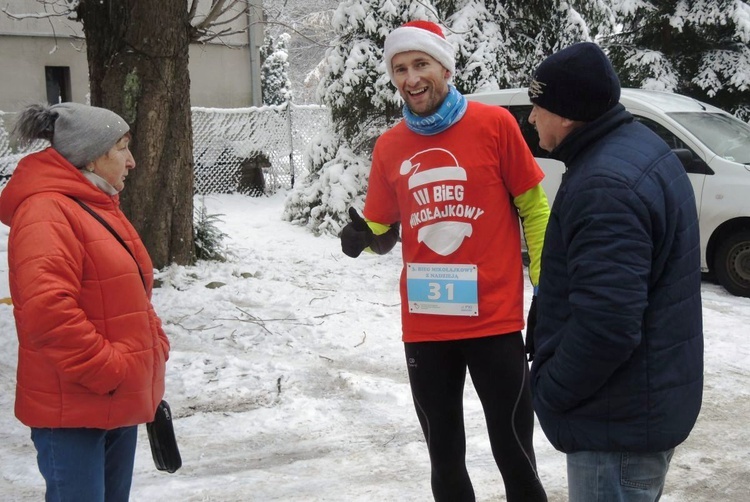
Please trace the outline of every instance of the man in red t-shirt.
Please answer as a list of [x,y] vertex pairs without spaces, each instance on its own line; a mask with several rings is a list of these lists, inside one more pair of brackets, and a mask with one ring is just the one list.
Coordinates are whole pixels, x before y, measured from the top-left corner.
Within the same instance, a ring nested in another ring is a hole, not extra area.
[[532,442],[533,415],[523,340],[523,268],[520,243],[520,216],[531,260],[530,275],[533,286],[538,283],[540,254],[550,209],[540,182],[544,176],[527,147],[514,118],[505,109],[467,101],[449,81],[455,70],[454,50],[436,23],[415,20],[396,29],[387,36],[384,49],[386,69],[405,103],[403,121],[382,135],[375,145],[363,218],[351,207],[352,221],[341,231],[342,250],[354,258],[366,249],[382,255],[392,249],[401,234],[404,266],[400,283],[403,336],[411,389],[417,413],[428,444],[432,469],[432,488],[435,499],[455,502],[475,499],[465,464],[465,437],[463,421],[463,391],[467,367],[484,408],[493,454],[503,477],[508,501],[534,502],[547,500],[537,474]]

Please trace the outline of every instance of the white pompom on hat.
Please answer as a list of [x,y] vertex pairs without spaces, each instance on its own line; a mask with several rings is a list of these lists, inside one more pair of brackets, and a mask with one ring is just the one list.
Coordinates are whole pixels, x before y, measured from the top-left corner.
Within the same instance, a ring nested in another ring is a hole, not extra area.
[[443,66],[450,71],[452,76],[455,72],[455,49],[446,39],[441,28],[435,23],[428,21],[411,21],[395,29],[386,37],[384,45],[384,55],[386,70],[391,80],[395,84],[393,77],[391,63],[393,56],[399,53],[411,51],[418,51],[423,52],[434,58]]

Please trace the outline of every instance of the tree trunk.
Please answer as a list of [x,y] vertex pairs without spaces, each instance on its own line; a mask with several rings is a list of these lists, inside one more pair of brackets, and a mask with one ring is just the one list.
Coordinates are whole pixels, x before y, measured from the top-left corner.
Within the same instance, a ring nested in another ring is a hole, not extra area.
[[194,261],[193,230],[193,166],[189,68],[189,19],[185,0],[81,0],[77,9],[85,33],[92,105],[108,108],[119,114],[130,124],[132,136],[131,146],[137,167],[128,177],[126,187],[121,196],[123,210],[139,232],[157,269],[170,263],[189,264]]

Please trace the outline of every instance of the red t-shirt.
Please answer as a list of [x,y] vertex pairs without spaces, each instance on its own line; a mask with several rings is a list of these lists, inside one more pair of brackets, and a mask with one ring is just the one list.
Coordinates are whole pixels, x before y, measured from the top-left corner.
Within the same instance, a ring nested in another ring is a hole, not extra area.
[[415,134],[402,122],[383,134],[375,145],[364,214],[368,220],[384,224],[401,223],[403,263],[400,285],[402,304],[403,341],[408,342],[464,339],[515,332],[523,329],[523,276],[520,243],[520,227],[518,215],[512,199],[539,184],[544,175],[529,150],[512,115],[503,108],[470,102],[464,117],[444,132],[431,136]]

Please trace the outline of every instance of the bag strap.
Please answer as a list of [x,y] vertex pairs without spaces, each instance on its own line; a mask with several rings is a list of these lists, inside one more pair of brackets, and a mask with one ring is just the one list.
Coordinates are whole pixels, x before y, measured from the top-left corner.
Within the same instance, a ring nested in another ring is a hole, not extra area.
[[138,269],[139,274],[145,290],[146,288],[146,282],[139,264],[133,253],[122,238],[120,236],[101,216],[80,200],[74,197],[69,197],[72,199],[104,226],[116,239],[125,249],[133,259]]

